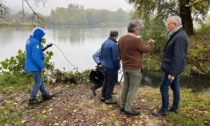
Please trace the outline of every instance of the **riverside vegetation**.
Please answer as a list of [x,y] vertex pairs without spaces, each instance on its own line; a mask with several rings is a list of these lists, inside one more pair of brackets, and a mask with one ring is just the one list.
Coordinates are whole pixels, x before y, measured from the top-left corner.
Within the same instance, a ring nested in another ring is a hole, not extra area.
[[[53,52],[46,51],[45,56],[45,65],[48,71],[45,75],[46,86],[50,92],[56,94],[56,97],[52,100],[45,102],[38,106],[28,106],[28,98],[33,82],[31,74],[24,72],[25,51],[19,50],[17,56],[6,59],[1,62],[0,91],[0,125],[6,126],[15,125],[23,126],[24,125],[30,126],[31,125],[78,125],[85,126],[94,125],[109,126],[111,125],[118,126],[128,125],[135,126],[143,125],[147,126],[152,125],[157,126],[161,125],[170,126],[206,126],[210,125],[210,88],[206,89],[206,92],[193,93],[191,89],[181,88],[181,95],[180,110],[179,114],[172,113],[168,116],[164,118],[156,118],[151,116],[151,112],[160,107],[161,101],[161,97],[159,89],[146,86],[141,86],[138,94],[134,102],[135,107],[141,111],[141,116],[135,117],[129,117],[119,112],[119,106],[115,105],[111,105],[107,106],[99,101],[100,95],[100,91],[98,90],[96,98],[92,95],[90,90],[91,84],[89,80],[89,74],[91,70],[86,70],[82,72],[75,71],[63,72],[56,69],[54,67],[50,60],[53,55]],[[210,21],[195,31],[197,35],[189,37],[189,48],[187,58],[187,66],[182,76],[210,76]],[[167,40],[167,34],[164,28],[164,23],[159,20],[148,22],[148,24],[143,27],[148,30],[143,30],[142,39],[153,38],[156,40],[155,46],[151,53],[144,56],[144,68],[150,70],[160,70],[161,59],[165,43]],[[114,97],[119,100],[121,85],[117,85],[114,92],[116,93]],[[43,44],[45,44],[45,40],[43,40]]]

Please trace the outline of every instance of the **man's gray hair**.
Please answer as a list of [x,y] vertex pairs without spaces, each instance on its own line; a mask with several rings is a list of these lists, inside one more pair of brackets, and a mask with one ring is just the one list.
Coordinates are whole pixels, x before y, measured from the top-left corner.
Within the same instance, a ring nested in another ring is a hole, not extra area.
[[167,19],[167,22],[170,18],[172,21],[173,22],[176,24],[177,24],[177,26],[183,25],[182,24],[182,22],[180,16],[174,15],[176,16],[172,16]]
[[131,20],[133,21],[129,21],[131,22],[129,23],[127,28],[128,32],[134,32],[136,30],[141,28],[141,23],[137,20]]

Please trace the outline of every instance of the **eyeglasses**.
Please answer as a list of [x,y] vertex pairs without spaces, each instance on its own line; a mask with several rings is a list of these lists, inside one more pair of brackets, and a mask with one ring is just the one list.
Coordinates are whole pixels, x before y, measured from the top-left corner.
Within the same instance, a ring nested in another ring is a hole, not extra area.
[[176,24],[173,22],[171,23],[166,23],[166,26],[168,26],[172,24]]

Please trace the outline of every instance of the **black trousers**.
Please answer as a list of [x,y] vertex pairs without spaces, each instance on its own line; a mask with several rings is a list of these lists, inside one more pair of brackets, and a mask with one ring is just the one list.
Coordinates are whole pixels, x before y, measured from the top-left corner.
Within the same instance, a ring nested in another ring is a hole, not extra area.
[[118,74],[118,71],[114,69],[108,69],[104,68],[103,70],[104,70],[105,77],[103,82],[102,93],[102,97],[103,97],[107,100],[113,97],[111,96],[113,92],[116,82]]

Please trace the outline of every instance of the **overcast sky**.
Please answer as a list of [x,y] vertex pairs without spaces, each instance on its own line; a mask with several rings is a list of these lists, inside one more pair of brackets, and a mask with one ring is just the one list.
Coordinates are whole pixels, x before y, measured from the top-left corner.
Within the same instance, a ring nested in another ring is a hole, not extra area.
[[[130,10],[134,7],[126,2],[128,0],[46,0],[48,1],[44,4],[46,5],[44,7],[43,4],[39,4],[39,6],[38,7],[34,6],[33,7],[36,11],[45,15],[49,15],[51,10],[51,9],[55,9],[57,7],[66,7],[67,9],[68,4],[76,4],[83,5],[85,8],[104,9],[115,11],[119,8],[121,8],[124,10]],[[11,11],[14,12],[22,9],[22,0],[4,0],[7,2],[4,4],[8,5]],[[25,10],[29,10],[29,9],[26,3],[24,5]],[[28,0],[30,1],[32,0]]]

